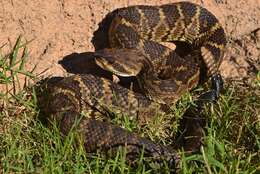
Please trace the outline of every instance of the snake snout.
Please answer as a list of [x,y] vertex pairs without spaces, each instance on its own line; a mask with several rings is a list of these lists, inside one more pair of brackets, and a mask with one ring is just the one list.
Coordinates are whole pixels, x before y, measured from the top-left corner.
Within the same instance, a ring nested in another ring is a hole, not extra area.
[[103,69],[111,72],[116,75],[124,77],[137,76],[143,67],[142,63],[143,57],[138,54],[138,52],[134,50],[124,49],[102,49],[104,50],[99,50],[94,53],[95,59],[96,64],[102,68]]

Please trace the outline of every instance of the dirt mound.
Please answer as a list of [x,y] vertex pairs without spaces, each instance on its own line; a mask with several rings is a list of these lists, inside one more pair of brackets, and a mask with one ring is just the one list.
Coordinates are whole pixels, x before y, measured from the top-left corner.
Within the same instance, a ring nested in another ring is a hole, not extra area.
[[[100,1],[92,0],[48,0],[42,1],[12,0],[4,0],[0,2],[0,46],[6,44],[13,46],[18,35],[22,35],[26,40],[33,40],[29,45],[30,51],[30,57],[26,66],[30,69],[37,64],[36,72],[38,73],[48,68],[44,75],[64,75],[66,72],[58,62],[64,57],[76,52],[80,53],[94,50],[91,41],[94,31],[98,28],[98,24],[107,13],[117,8],[131,5],[142,4],[158,5],[178,1],[170,0],[131,0],[133,1],[123,0]],[[259,0],[249,0],[246,2],[242,0],[204,0],[195,0],[191,2],[197,3],[205,7],[215,14],[225,28],[230,43],[228,47],[224,62],[221,67],[222,74],[226,77],[244,77],[259,71],[260,47],[260,20],[259,16],[260,12],[260,5]],[[7,52],[8,47],[5,47],[4,52]]]

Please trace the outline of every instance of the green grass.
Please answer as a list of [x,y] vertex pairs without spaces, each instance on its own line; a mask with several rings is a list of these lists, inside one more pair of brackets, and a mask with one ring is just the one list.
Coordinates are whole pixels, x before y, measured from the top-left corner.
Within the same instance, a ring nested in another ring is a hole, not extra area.
[[[136,167],[129,166],[125,161],[125,154],[123,150],[119,151],[116,156],[108,159],[99,154],[90,155],[85,153],[81,145],[76,146],[77,134],[73,131],[63,140],[54,124],[52,129],[48,129],[39,121],[38,117],[39,111],[36,104],[37,100],[33,86],[31,85],[37,78],[32,72],[25,70],[25,65],[28,54],[27,43],[22,42],[20,37],[9,55],[0,55],[0,83],[1,87],[0,96],[0,173],[12,173],[16,172],[23,173],[105,173],[157,173],[159,169],[156,166],[148,168],[141,156]],[[260,72],[255,79],[250,83],[232,82],[228,82],[220,99],[216,105],[207,107],[205,114],[208,120],[207,131],[207,135],[203,146],[200,153],[194,155],[182,157],[181,168],[180,173],[216,173],[247,174],[260,173]],[[123,116],[120,120],[118,116],[113,121],[123,125],[130,130],[137,130],[142,135],[147,136],[156,141],[170,143],[164,140],[166,135],[177,130],[177,125],[169,121],[175,121],[173,116],[170,118],[157,118],[145,129],[138,129],[136,125]],[[191,100],[190,95],[186,95],[182,99],[176,106],[173,106],[175,117],[180,118],[187,106],[191,104]],[[25,86],[17,79],[24,79]],[[161,128],[159,126],[168,126],[170,129]],[[168,170],[165,166],[163,169],[166,174]]]

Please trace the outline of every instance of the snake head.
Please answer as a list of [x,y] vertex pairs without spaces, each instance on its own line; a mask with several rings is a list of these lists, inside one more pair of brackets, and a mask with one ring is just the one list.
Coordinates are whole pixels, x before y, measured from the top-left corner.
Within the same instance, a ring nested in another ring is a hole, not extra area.
[[102,49],[104,50],[99,50],[94,53],[95,59],[96,64],[102,68],[103,69],[111,72],[116,75],[123,77],[136,76],[140,72],[143,67],[143,63],[144,57],[139,51],[131,49]]

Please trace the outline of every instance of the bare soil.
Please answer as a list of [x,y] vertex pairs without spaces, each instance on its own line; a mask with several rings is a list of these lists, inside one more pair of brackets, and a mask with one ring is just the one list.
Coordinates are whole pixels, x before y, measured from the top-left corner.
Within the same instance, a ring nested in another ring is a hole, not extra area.
[[[36,73],[40,73],[48,69],[43,75],[66,75],[66,71],[59,62],[62,59],[76,53],[81,53],[80,55],[84,57],[84,52],[95,51],[91,41],[94,31],[98,29],[98,24],[105,16],[109,12],[117,8],[132,5],[142,4],[157,5],[168,3],[177,2],[176,0],[112,0],[108,1],[102,0],[47,0],[43,1],[33,0],[0,0],[0,46],[7,44],[8,46],[4,48],[3,52],[7,52],[11,49],[19,35],[22,35],[25,40],[32,40],[29,45],[30,55],[26,65],[29,70],[37,64]],[[226,31],[229,42],[225,57],[220,69],[223,76],[227,78],[239,78],[254,75],[259,71],[260,67],[260,0],[194,0],[190,1],[201,5],[211,11],[220,21]],[[83,66],[78,68],[85,68]]]

